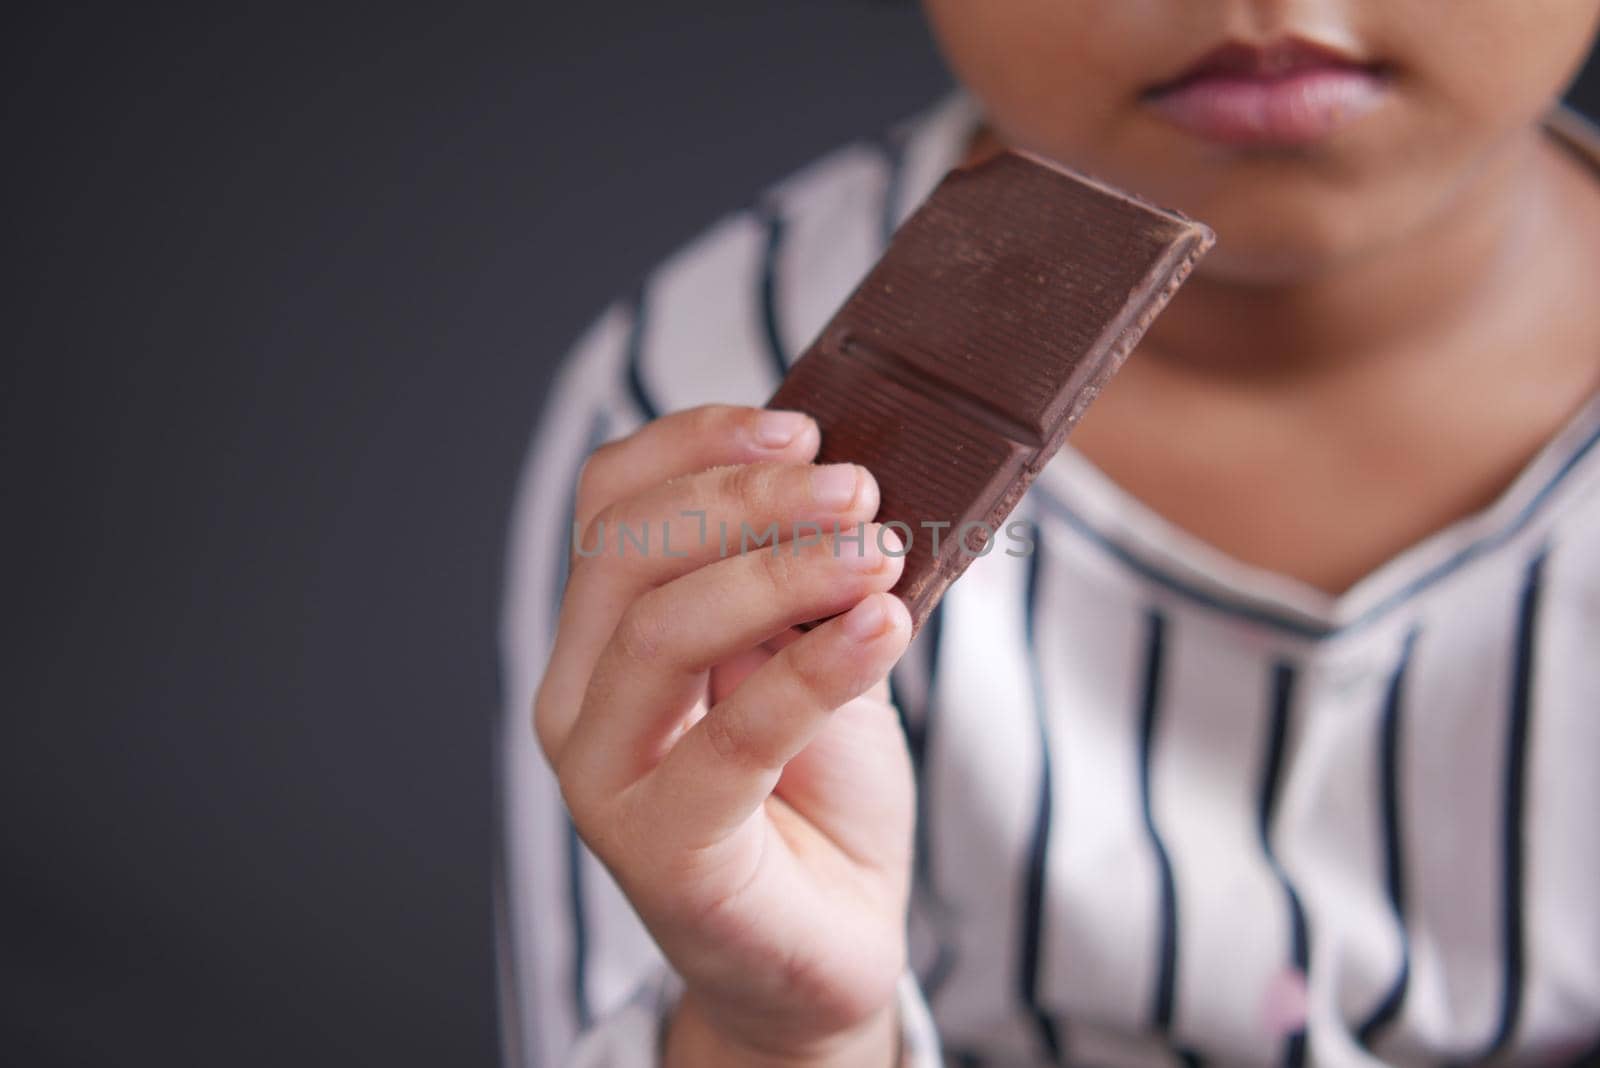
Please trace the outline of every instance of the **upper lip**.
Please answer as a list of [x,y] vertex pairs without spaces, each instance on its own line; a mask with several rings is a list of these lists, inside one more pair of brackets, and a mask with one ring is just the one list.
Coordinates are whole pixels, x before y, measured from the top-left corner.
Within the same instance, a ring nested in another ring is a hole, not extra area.
[[1226,75],[1267,80],[1287,77],[1304,71],[1331,67],[1376,70],[1377,65],[1332,46],[1303,38],[1290,36],[1262,42],[1230,40],[1207,52],[1176,76],[1153,87],[1151,93],[1160,93],[1203,78]]

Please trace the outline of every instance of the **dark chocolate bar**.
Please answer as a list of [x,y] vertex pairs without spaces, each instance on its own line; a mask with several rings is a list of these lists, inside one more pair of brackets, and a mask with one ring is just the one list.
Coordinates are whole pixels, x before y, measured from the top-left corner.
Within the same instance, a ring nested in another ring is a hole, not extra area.
[[895,588],[919,628],[947,588],[1002,530],[1004,519],[1215,238],[1209,228],[1086,177],[1022,154],[1006,153],[950,175],[895,235],[886,253],[788,374],[767,407],[806,411],[821,428],[820,463],[854,461],[874,473],[881,490],[880,523],[890,523],[908,544],[904,573]]

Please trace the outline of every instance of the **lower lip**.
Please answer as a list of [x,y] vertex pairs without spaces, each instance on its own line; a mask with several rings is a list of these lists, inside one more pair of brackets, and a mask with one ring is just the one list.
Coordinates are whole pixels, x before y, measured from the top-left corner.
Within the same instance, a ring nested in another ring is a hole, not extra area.
[[1203,76],[1151,95],[1147,101],[1165,120],[1197,137],[1223,145],[1253,147],[1302,147],[1321,141],[1382,105],[1386,91],[1385,79],[1373,71],[1348,67],[1320,67],[1273,79],[1234,74]]

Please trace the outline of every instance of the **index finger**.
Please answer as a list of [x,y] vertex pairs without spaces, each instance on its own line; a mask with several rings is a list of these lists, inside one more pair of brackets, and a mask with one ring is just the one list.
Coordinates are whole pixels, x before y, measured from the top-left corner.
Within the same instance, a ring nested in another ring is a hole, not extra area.
[[587,460],[580,475],[574,513],[575,529],[583,531],[604,508],[674,478],[724,465],[775,461],[810,462],[820,445],[820,434],[815,421],[803,413],[726,405],[707,405],[672,413],[644,425],[631,434],[601,446]]

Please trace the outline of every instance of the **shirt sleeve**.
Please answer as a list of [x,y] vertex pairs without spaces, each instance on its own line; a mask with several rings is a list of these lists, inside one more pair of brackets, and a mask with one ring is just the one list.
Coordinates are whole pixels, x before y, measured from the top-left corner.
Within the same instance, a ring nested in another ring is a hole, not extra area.
[[[682,990],[681,982],[666,968],[640,987],[633,998],[581,1038],[566,1068],[660,1068],[667,1022]],[[938,1036],[914,975],[908,969],[902,976],[897,989],[897,1004],[901,1026],[901,1057],[898,1068],[941,1068],[942,1058]]]

